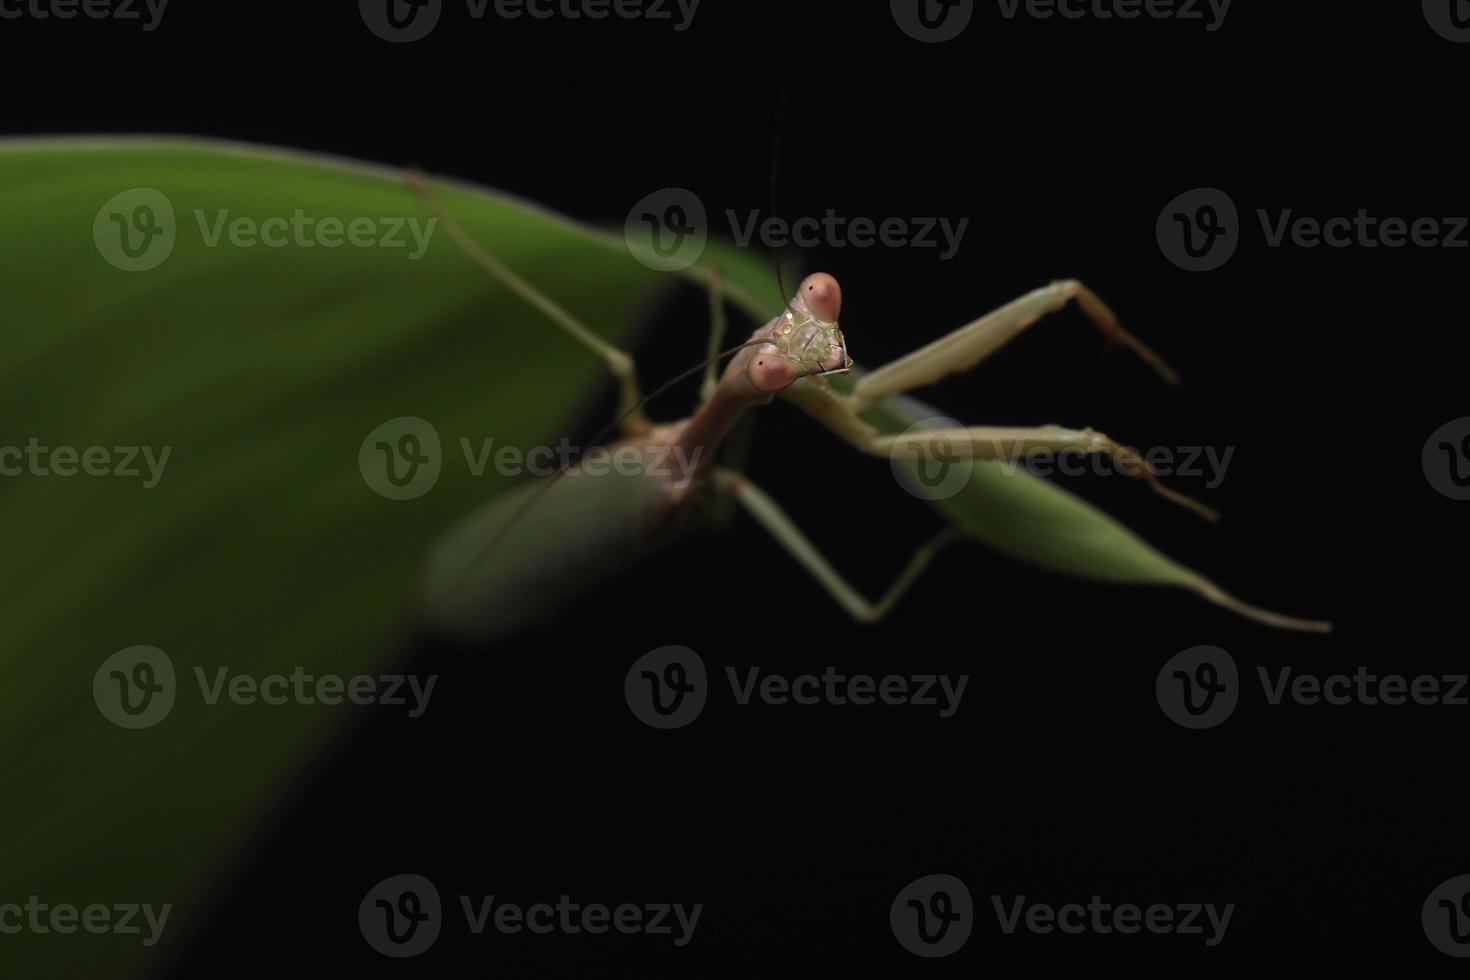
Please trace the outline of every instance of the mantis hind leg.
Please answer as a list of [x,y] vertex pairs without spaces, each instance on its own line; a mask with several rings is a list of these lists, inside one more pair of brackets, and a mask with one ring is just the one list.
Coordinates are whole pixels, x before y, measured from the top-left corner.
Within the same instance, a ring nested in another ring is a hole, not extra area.
[[953,528],[942,532],[919,549],[883,596],[876,602],[871,602],[847,582],[785,513],[778,504],[741,474],[720,467],[713,474],[716,486],[734,498],[829,594],[852,618],[860,622],[874,622],[884,617],[898,602],[919,577],[925,568],[942,549],[963,535]]
[[1178,384],[1179,377],[1158,355],[1122,327],[1109,307],[1086,286],[1075,280],[1061,280],[1035,290],[966,325],[865,375],[857,383],[852,394],[861,409],[885,398],[935,382],[948,375],[969,370],[1046,315],[1058,311],[1074,300],[1110,342],[1125,344],[1147,362],[1170,384]]
[[435,217],[462,253],[564,330],[567,334],[604,360],[620,387],[621,395],[619,415],[622,429],[632,435],[647,432],[651,426],[641,407],[642,398],[633,357],[605,340],[549,297],[513,271],[472,237],[456,220],[442,209],[435,199],[423,174],[410,173],[409,184],[425,210]]

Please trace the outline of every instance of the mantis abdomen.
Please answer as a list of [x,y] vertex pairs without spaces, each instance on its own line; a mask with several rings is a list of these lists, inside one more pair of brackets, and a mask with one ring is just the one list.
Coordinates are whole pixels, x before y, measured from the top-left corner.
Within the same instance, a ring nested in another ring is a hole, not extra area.
[[672,467],[656,466],[654,453],[625,444],[609,448],[607,467],[577,467],[549,485],[540,480],[499,494],[459,522],[431,549],[423,581],[423,608],[436,627],[455,636],[489,639],[510,633],[568,604],[611,574],[643,558],[669,535],[691,486]]

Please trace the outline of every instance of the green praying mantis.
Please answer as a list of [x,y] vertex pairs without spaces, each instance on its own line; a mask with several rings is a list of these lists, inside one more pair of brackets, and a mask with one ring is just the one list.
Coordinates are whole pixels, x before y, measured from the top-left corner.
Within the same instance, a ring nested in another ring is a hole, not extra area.
[[[462,253],[606,364],[620,391],[621,412],[604,433],[619,430],[608,451],[625,465],[592,468],[585,461],[498,495],[460,522],[430,552],[422,589],[426,611],[438,627],[457,635],[486,639],[512,632],[574,602],[578,596],[645,557],[707,513],[718,498],[731,498],[784,549],[845,612],[858,622],[875,622],[890,612],[941,550],[965,535],[949,527],[919,548],[880,597],[872,601],[851,585],[768,493],[743,474],[716,462],[721,444],[741,415],[778,398],[800,409],[858,452],[885,459],[1015,461],[1037,451],[1102,454],[1164,498],[1213,521],[1214,511],[1166,486],[1144,458],[1092,428],[911,425],[899,434],[875,427],[868,419],[904,402],[906,393],[975,367],[1041,319],[1074,303],[1108,340],[1133,350],[1168,383],[1179,377],[1156,353],[1123,328],[1107,305],[1090,289],[1072,278],[1045,285],[873,371],[857,371],[841,327],[842,292],[836,278],[821,272],[806,276],[783,309],[734,348],[720,352],[727,321],[721,278],[716,270],[708,274],[711,357],[644,398],[632,355],[610,344],[483,247],[438,206],[425,177],[412,174],[410,186]],[[1273,613],[1241,602],[1201,577],[1181,582],[1211,601],[1274,628],[1327,632],[1330,624]],[[704,372],[699,405],[691,416],[655,423],[643,411],[649,399],[698,371]]]

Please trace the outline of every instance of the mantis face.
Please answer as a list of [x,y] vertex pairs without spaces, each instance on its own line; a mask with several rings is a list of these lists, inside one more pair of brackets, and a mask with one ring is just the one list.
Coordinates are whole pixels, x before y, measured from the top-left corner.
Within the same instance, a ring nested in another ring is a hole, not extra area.
[[787,308],[768,326],[770,342],[760,347],[750,365],[751,380],[763,391],[776,391],[802,377],[843,373],[851,369],[853,362],[848,354],[844,337],[838,323],[841,303],[841,290],[834,278],[824,273],[815,273],[804,280]]

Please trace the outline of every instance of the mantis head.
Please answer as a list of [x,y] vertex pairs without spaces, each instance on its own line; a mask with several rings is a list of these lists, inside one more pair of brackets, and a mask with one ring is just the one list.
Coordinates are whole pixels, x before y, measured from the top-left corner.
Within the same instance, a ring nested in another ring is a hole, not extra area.
[[786,387],[802,377],[843,373],[851,369],[852,363],[838,322],[841,304],[841,291],[836,279],[826,273],[815,273],[805,278],[785,310],[767,326],[769,342],[757,348],[748,369],[751,382],[762,391],[773,392]]

